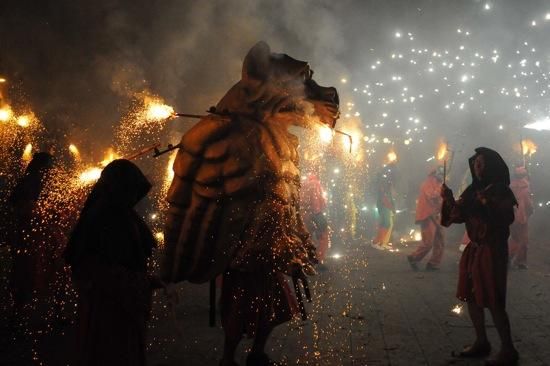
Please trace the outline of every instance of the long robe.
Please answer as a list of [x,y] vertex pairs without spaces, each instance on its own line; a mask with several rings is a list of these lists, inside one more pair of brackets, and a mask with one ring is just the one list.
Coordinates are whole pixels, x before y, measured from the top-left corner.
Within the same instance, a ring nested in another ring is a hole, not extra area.
[[[473,182],[461,195],[456,202],[453,197],[445,197],[443,201],[441,224],[448,227],[453,223],[465,223],[467,232],[471,242],[465,249],[460,260],[457,296],[461,301],[475,301],[479,307],[505,307],[506,295],[508,253],[507,241],[509,234],[509,227],[514,219],[514,206],[516,202],[514,195],[508,186],[510,182],[508,169],[500,156],[490,149],[480,148],[475,150],[486,158],[487,179],[483,182],[478,180],[474,177]],[[473,174],[473,163],[476,156],[470,158],[470,164]],[[479,195],[485,196],[480,200]]]
[[115,160],[112,167],[107,166],[87,201],[69,242],[65,255],[66,260],[71,266],[74,281],[79,295],[77,332],[78,340],[78,366],[145,365],[145,340],[146,322],[150,313],[152,289],[150,278],[147,272],[147,261],[155,244],[153,236],[145,223],[133,209],[133,205],[146,194],[150,186],[137,167]]

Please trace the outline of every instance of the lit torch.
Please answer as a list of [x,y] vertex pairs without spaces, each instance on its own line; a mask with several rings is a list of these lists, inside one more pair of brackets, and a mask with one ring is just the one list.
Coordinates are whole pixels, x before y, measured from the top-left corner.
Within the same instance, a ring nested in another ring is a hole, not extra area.
[[146,100],[145,105],[146,108],[145,113],[145,119],[148,121],[158,122],[176,116],[174,109],[170,106],[162,103],[160,101],[151,99],[152,100]]
[[105,157],[100,163],[101,166],[104,167],[114,160],[119,158],[119,156],[117,153],[116,154],[112,148],[109,148],[106,153]]
[[21,127],[25,128],[29,126],[31,122],[31,116],[29,115],[20,115],[16,120],[17,125],[18,125]]
[[2,122],[6,122],[10,120],[13,116],[13,112],[10,106],[5,106],[1,108],[0,109],[0,121]]
[[22,156],[22,160],[25,162],[29,162],[32,158],[32,143],[31,145],[30,143],[25,146]]
[[69,151],[75,160],[75,161],[79,161],[81,160],[80,153],[78,149],[74,144],[70,144],[68,150],[69,148]]
[[102,169],[97,167],[92,167],[82,172],[79,176],[79,180],[82,184],[86,185],[94,183],[99,179],[101,175]]
[[521,148],[523,156],[526,156],[531,157],[537,150],[537,145],[531,140],[527,139],[523,139],[521,142]]
[[397,155],[393,150],[388,153],[386,159],[387,157],[388,164],[390,164],[396,161],[397,159]]

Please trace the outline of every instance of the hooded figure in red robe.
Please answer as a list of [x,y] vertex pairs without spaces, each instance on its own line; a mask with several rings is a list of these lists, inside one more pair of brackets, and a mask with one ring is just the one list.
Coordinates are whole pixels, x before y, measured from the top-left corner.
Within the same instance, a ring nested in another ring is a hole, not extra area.
[[78,305],[77,339],[79,359],[77,365],[86,366],[99,365],[136,366],[145,365],[145,330],[150,311],[152,290],[163,285],[157,277],[149,274],[147,262],[156,244],[150,229],[133,208],[147,194],[151,186],[138,167],[129,160],[115,160],[105,167],[100,178],[89,195],[69,241],[65,254],[66,261],[71,267],[74,282],[79,294]]
[[509,228],[514,219],[514,207],[517,203],[513,193],[509,188],[510,180],[508,167],[499,154],[491,149],[482,147],[475,150],[476,154],[469,159],[469,163],[472,175],[472,182],[455,202],[452,191],[446,185],[442,186],[441,193],[443,200],[441,224],[447,227],[454,223],[465,223],[468,234],[471,241],[464,251],[460,263],[457,297],[468,304],[469,314],[476,332],[476,342],[459,353],[460,357],[482,357],[488,355],[491,349],[485,329],[484,308],[489,309],[501,340],[501,349],[494,360],[489,360],[488,365],[504,365],[515,364],[518,359],[518,354],[512,342],[509,319],[505,308],[507,277]]
[[525,167],[516,167],[514,177],[510,186],[517,200],[518,204],[515,211],[515,219],[510,228],[509,248],[510,252],[510,262],[512,266],[521,269],[527,269],[528,226],[528,220],[533,212],[533,204],[531,194],[530,185]]

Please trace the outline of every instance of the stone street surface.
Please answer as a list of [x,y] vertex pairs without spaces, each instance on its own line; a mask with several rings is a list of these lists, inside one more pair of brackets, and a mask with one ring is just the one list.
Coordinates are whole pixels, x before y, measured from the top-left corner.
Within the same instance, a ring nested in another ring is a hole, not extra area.
[[[307,305],[310,319],[306,321],[296,321],[277,327],[269,344],[269,356],[290,365],[482,365],[484,360],[470,361],[455,358],[451,355],[473,340],[473,331],[464,308],[459,315],[451,310],[462,305],[454,296],[457,277],[458,245],[448,244],[440,272],[411,271],[405,257],[414,248],[397,245],[398,252],[379,251],[360,241],[351,244],[334,246],[332,254],[341,254],[341,258],[332,258],[327,262],[328,270],[309,280],[313,293],[313,302]],[[178,286],[181,301],[174,309],[170,308],[161,293],[156,295],[148,345],[149,366],[214,366],[218,364],[223,344],[223,335],[218,316],[216,327],[208,327],[208,285],[183,284]],[[525,271],[514,270],[509,273],[509,289],[508,304],[514,340],[521,355],[520,365],[550,365],[550,249],[534,241],[529,252],[529,269]],[[22,344],[6,337],[6,326],[2,323],[0,355],[0,365],[20,365],[35,364],[22,355],[29,353],[44,365],[68,365],[73,354],[75,338],[73,326],[68,326],[41,337],[31,345]],[[244,340],[238,352],[238,363],[244,366],[246,351],[250,346],[250,340]],[[489,335],[494,349],[498,349],[498,337],[488,315]]]
[[[459,256],[458,245],[447,245],[444,261],[439,272],[411,271],[405,256],[412,251],[412,247],[398,246],[399,252],[378,251],[363,243],[357,243],[333,249],[332,254],[338,253],[343,257],[328,261],[328,270],[309,280],[314,293],[312,303],[307,305],[311,319],[277,327],[271,340],[269,353],[272,358],[289,364],[310,365],[482,365],[484,360],[470,361],[455,358],[451,355],[473,341],[473,330],[464,307],[459,315],[451,310],[462,304],[454,297]],[[208,285],[181,285],[181,304],[173,311],[168,311],[159,305],[155,310],[156,319],[151,334],[150,365],[216,365],[220,357],[223,343],[222,331],[219,325],[215,328],[208,327]],[[520,365],[550,365],[550,250],[534,242],[530,251],[530,268],[526,271],[513,270],[509,274],[509,288],[508,305],[515,344],[521,355]],[[489,315],[488,332],[494,350],[499,348],[498,336]],[[244,341],[238,355],[238,364],[245,365],[245,349],[250,347],[250,341]]]

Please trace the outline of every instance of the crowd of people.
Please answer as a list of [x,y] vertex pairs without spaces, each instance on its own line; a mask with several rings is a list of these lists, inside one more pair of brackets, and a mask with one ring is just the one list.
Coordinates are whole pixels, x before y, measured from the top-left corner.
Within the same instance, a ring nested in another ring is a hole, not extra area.
[[[156,244],[150,229],[133,207],[148,194],[151,184],[135,164],[126,160],[116,160],[107,165],[88,196],[62,254],[59,248],[62,233],[45,233],[37,229],[36,204],[53,163],[53,157],[49,152],[36,153],[8,199],[15,216],[13,235],[10,239],[13,262],[10,284],[14,306],[14,316],[22,316],[34,297],[44,297],[51,289],[52,278],[68,266],[78,297],[78,365],[145,365],[146,323],[150,315],[152,291],[168,287],[159,277],[151,272],[148,263]],[[457,297],[466,302],[476,335],[475,341],[459,353],[459,357],[485,357],[492,351],[485,329],[484,308],[489,309],[501,340],[501,349],[492,365],[509,364],[517,361],[518,356],[511,339],[510,325],[506,311],[506,279],[509,266],[527,269],[528,220],[533,208],[527,172],[524,167],[515,167],[512,181],[506,165],[498,153],[488,148],[478,148],[469,162],[472,181],[456,201],[452,191],[444,184],[442,168],[433,169],[420,186],[415,219],[420,228],[422,239],[407,259],[413,271],[419,270],[419,263],[432,252],[425,268],[429,271],[438,271],[444,252],[444,227],[465,222],[467,243],[459,265]],[[282,276],[274,283],[258,286],[258,278],[248,280],[234,270],[224,274],[221,302],[236,305],[222,307],[224,327],[234,337],[226,338],[226,360],[232,360],[242,332],[256,337],[254,357],[249,359],[251,366],[272,364],[262,351],[274,326],[290,320],[299,309],[291,290]],[[319,177],[311,170],[302,182],[301,203],[305,225],[314,240],[319,269],[323,270],[330,244],[325,195]],[[382,213],[373,246],[388,246],[394,208],[391,185],[380,179],[378,208]],[[227,287],[257,288],[254,298],[241,298],[237,303],[223,298],[235,293]],[[250,308],[250,303],[267,296],[273,300],[273,292],[278,292],[277,300]],[[254,314],[242,314],[249,307]],[[65,263],[48,259],[63,258]],[[269,295],[261,292],[270,287]]]

